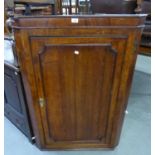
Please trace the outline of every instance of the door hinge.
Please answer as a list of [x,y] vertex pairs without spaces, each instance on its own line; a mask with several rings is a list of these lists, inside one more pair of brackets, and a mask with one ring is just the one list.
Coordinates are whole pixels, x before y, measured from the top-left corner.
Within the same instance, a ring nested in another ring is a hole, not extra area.
[[39,98],[39,103],[40,107],[44,107],[45,102],[44,98]]

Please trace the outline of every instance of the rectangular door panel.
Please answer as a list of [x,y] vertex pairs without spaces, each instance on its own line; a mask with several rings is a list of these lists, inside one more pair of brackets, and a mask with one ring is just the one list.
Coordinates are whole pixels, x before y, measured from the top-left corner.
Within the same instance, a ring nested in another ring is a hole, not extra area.
[[[74,142],[84,142],[88,141],[93,142],[98,142],[105,143],[105,138],[108,116],[108,112],[110,104],[114,71],[116,60],[117,55],[116,51],[112,49],[110,44],[97,44],[95,45],[45,45],[38,55],[34,58],[36,69],[36,79],[39,79],[38,82],[40,96],[45,99],[45,105],[42,109],[43,118],[46,118],[43,123],[46,130],[48,134],[46,137],[48,143],[55,142],[71,141]],[[109,80],[111,81],[111,84],[108,84]]]
[[[68,54],[65,59],[60,60],[61,56],[64,57],[67,53],[65,52],[61,55],[55,52],[50,53],[50,49],[46,54],[42,54],[42,59],[38,58],[39,53],[44,53],[51,45],[51,48],[55,46],[63,46],[60,44],[68,45],[69,43],[77,45],[79,43],[84,46],[87,44],[92,45],[91,47],[95,46],[94,42],[98,44],[101,44],[108,48],[116,54],[115,59],[115,65],[113,73],[113,78],[110,83],[112,86],[111,94],[109,101],[104,100],[107,104],[105,110],[107,114],[101,111],[102,115],[99,116],[98,110],[90,111],[90,113],[93,112],[93,118],[95,123],[93,124],[93,130],[99,131],[99,135],[94,135],[99,138],[90,141],[97,142],[103,141],[107,144],[110,140],[111,127],[111,123],[115,117],[113,115],[113,108],[115,103],[117,103],[117,96],[116,92],[118,91],[120,86],[119,82],[119,78],[121,78],[121,74],[122,68],[124,61],[123,61],[127,44],[127,40],[126,36],[120,35],[114,38],[109,38],[113,36],[109,36],[96,38],[92,37],[88,38],[84,38],[60,37],[31,37],[31,49],[34,60],[33,58],[34,65],[38,61],[37,63],[46,62],[46,68],[52,68],[49,60],[52,60],[53,65],[55,70],[60,70],[59,65],[65,60],[70,64],[74,64],[60,69],[66,73],[66,69],[72,71],[72,73],[66,74],[74,80],[75,78],[73,71],[79,68],[76,65],[76,69],[73,67],[75,66],[74,59],[78,61],[75,56],[74,51],[72,51],[72,55]],[[50,144],[53,139],[49,138],[52,137],[52,133],[50,133],[49,125],[49,117],[46,110],[42,110],[43,118],[42,123],[43,123],[46,140],[46,143]],[[82,71],[77,70],[76,77],[79,75],[84,76],[85,79],[92,77],[91,75],[96,74],[96,77],[101,78],[101,77],[97,71],[102,72],[102,76],[107,76],[105,75],[111,73],[111,69],[110,71],[109,66],[98,64],[98,66],[101,65],[100,68],[107,68],[104,73],[102,69],[98,70],[94,70],[92,73],[90,72],[90,76],[84,75]],[[97,107],[99,108],[99,101],[100,103],[98,91],[95,91],[96,87],[95,88],[89,80],[85,80],[87,82],[83,84],[78,84],[82,90],[82,87],[87,88],[88,95],[93,93],[94,90],[96,94],[97,95],[93,97],[96,99]],[[90,56],[90,51],[87,56],[83,57],[80,55],[81,60],[86,62],[81,64],[81,68],[84,68],[89,71],[88,68],[91,68],[97,64],[93,65],[93,61],[91,60],[87,62],[91,65],[86,66],[87,60]],[[98,119],[100,117],[104,118],[104,125],[101,121],[99,124],[99,130],[94,124],[98,122],[94,118]],[[97,57],[98,53],[93,52],[93,60],[98,59]],[[80,93],[78,98],[83,102],[85,101],[85,97],[82,97]],[[56,79],[64,74],[55,74],[58,72],[54,72]],[[42,77],[37,78],[35,79],[40,79],[37,85],[43,86],[41,85]],[[38,68],[36,64],[34,69],[38,72],[43,69]],[[105,59],[107,62],[106,64],[112,63],[108,59],[108,54]],[[70,89],[74,89],[74,87],[71,87],[74,83],[70,80]],[[80,111],[82,111],[85,105],[81,106],[78,104]],[[96,133],[89,129],[91,137]],[[82,141],[87,141],[88,133],[83,133],[87,137]],[[80,137],[81,127],[78,129],[79,126],[76,127],[79,132]],[[79,117],[81,119],[81,123],[84,125],[83,118]],[[105,54],[112,53],[106,50],[105,49]],[[73,135],[75,135],[76,130],[72,130]],[[48,69],[44,73],[49,75]],[[94,82],[96,79],[99,83],[102,81],[94,78]],[[85,121],[90,125],[90,120]],[[44,96],[44,94],[39,92],[41,94],[38,96]],[[53,108],[50,105],[47,109]],[[63,84],[67,82],[61,82],[61,86]],[[93,101],[92,97],[88,98]],[[47,123],[43,120],[48,120]],[[109,82],[107,77],[107,84]],[[71,95],[74,95],[73,91]],[[83,116],[80,113],[79,116]],[[89,115],[88,113],[84,115]],[[48,78],[48,75],[45,77]],[[62,98],[60,97],[59,101]],[[59,115],[54,116],[58,117]],[[90,109],[92,108],[94,107],[90,107]],[[80,140],[79,138],[79,142],[81,142]],[[66,96],[66,94],[63,95]]]
[[[92,37],[88,38],[82,37],[83,38],[61,37],[30,37],[31,44],[31,48],[35,70],[36,70],[36,77],[38,93],[38,98],[44,98],[46,103],[46,107],[41,108],[42,122],[44,130],[46,144],[53,146],[54,144],[61,143],[83,143],[105,144],[107,145],[110,139],[109,134],[111,131],[111,127],[108,123],[112,121],[111,116],[111,111],[113,110],[113,106],[112,102],[116,102],[117,99],[115,95],[112,96],[113,92],[116,92],[119,88],[118,78],[114,77],[121,75],[121,70],[123,63],[124,54],[127,42],[127,36],[119,35],[114,38],[110,38],[113,36],[103,36],[98,38]],[[82,54],[77,49],[82,48]],[[112,81],[108,84],[110,79]]]

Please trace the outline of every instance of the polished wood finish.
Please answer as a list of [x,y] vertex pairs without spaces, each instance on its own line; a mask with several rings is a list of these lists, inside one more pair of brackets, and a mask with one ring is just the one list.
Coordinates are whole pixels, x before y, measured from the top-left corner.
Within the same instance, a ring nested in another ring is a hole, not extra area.
[[36,17],[17,17],[13,26],[16,44],[16,48],[19,61],[27,99],[31,117],[37,145],[41,149],[69,149],[92,148],[113,148],[118,144],[124,116],[124,112],[126,108],[135,64],[137,55],[138,47],[144,22],[145,22],[145,15],[90,15],[88,16],[58,16]]

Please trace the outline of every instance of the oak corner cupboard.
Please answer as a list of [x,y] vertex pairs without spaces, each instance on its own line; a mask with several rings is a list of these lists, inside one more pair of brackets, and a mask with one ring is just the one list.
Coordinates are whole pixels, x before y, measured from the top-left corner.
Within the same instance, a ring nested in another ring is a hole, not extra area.
[[37,146],[41,149],[54,149],[109,148],[113,148],[118,144],[122,126],[125,111],[129,94],[139,44],[141,35],[144,25],[146,14],[133,15],[102,15],[68,16],[20,17],[16,17],[13,26],[16,44],[16,49],[20,66],[29,109],[36,142]]

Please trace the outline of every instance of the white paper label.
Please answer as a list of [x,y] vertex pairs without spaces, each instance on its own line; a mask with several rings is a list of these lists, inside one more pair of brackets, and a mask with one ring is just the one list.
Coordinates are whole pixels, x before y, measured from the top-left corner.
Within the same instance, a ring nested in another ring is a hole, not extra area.
[[71,18],[71,23],[78,23],[79,22],[78,18]]
[[74,50],[74,54],[79,55],[79,51],[76,50],[75,52]]

